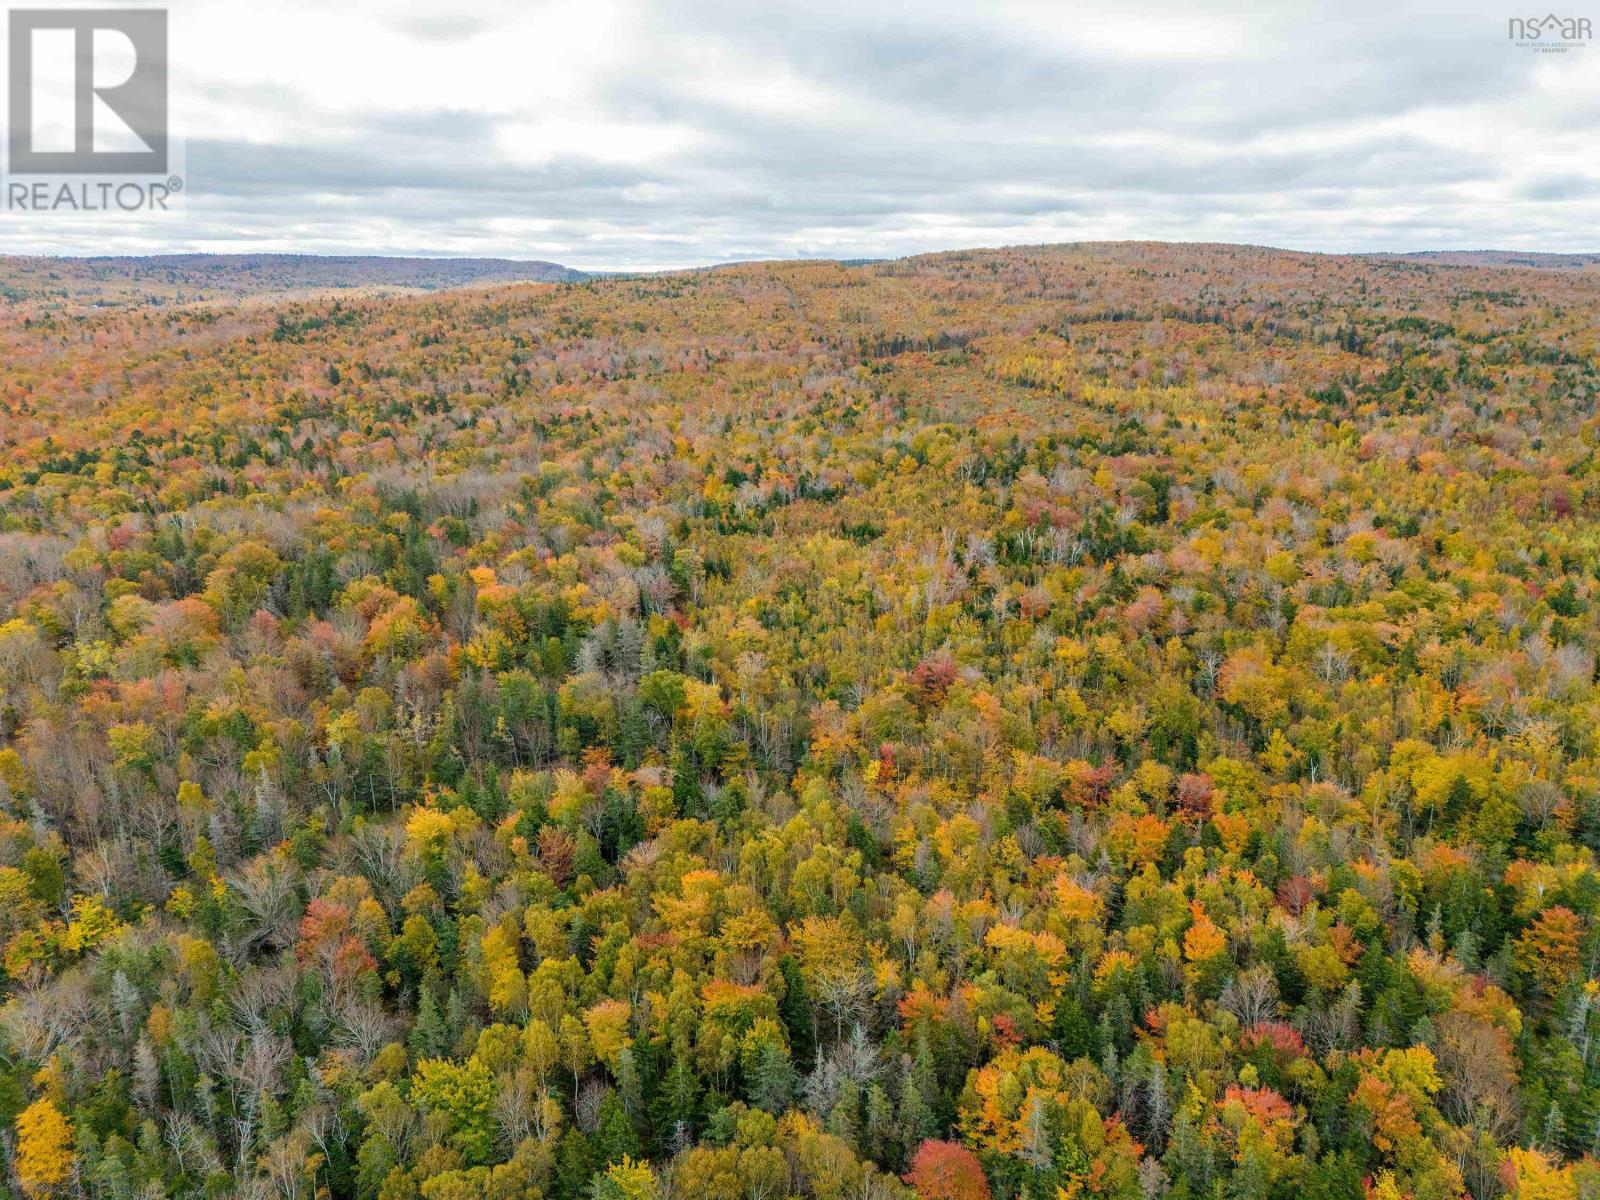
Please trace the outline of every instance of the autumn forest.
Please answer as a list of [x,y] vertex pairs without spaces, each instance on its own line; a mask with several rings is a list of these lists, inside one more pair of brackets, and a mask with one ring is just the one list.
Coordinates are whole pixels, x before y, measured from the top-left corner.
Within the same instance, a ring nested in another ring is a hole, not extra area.
[[419,288],[330,287],[270,262],[245,287],[149,273],[124,286],[31,259],[0,262],[0,1198],[38,1200],[1590,1200],[1600,1192],[1600,265],[1306,255],[1234,246],[1118,243],[967,252],[871,263],[783,262],[664,274]]

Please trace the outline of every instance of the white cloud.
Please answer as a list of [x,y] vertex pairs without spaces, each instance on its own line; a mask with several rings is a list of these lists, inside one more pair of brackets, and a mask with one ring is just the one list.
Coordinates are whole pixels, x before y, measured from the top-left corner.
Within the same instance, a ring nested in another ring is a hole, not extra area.
[[1333,250],[1495,246],[1559,250],[1600,249],[1600,43],[1566,56],[1535,55],[1509,44],[1501,0],[1415,4],[1360,0],[1335,9],[1261,1],[1086,6],[1041,1],[975,6],[954,0],[578,0],[439,2],[360,0],[334,8],[305,1],[177,0],[172,9],[175,129],[187,140],[187,213],[176,219],[59,221],[0,214],[0,250],[17,253],[200,250],[507,254],[602,268],[682,265],[752,255],[877,255],[1006,242],[1118,237],[1229,240]]

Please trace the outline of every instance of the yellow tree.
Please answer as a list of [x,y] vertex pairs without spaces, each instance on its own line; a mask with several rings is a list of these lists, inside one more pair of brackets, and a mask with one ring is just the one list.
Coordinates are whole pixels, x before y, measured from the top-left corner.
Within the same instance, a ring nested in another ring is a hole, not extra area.
[[72,1131],[65,1117],[50,1099],[42,1097],[17,1116],[17,1134],[16,1167],[18,1178],[29,1195],[47,1194],[70,1178],[75,1164]]

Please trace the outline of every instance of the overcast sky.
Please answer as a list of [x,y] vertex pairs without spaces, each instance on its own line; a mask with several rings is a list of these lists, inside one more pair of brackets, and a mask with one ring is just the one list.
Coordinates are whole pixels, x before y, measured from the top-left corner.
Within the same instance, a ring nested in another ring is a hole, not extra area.
[[[1021,4],[807,0],[357,0],[334,5],[280,0],[176,0],[171,5],[173,135],[185,141],[186,210],[152,220],[0,213],[0,253],[79,253],[254,250],[513,256],[602,269],[679,266],[753,257],[880,256],[965,246],[1112,238],[1237,241],[1318,250],[1455,248],[1600,249],[1600,41],[1565,55],[1540,54],[1509,42],[1507,18],[1532,0],[1478,0],[1432,7],[1360,0],[1344,3]],[[1600,2],[1582,0],[1570,12],[1600,22]]]

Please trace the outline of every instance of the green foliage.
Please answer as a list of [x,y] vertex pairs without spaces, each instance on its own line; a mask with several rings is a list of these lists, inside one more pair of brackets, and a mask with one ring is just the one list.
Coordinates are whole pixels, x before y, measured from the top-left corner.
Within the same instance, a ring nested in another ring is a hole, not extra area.
[[1589,276],[1214,247],[1098,246],[978,252],[861,266],[808,262],[556,286],[103,310],[31,292],[0,321],[0,1017],[0,1104],[16,1185],[36,1195],[359,1200],[844,1200],[851,1197],[1239,1200],[1590,1196],[1600,1107],[1600,687],[1598,303]]

